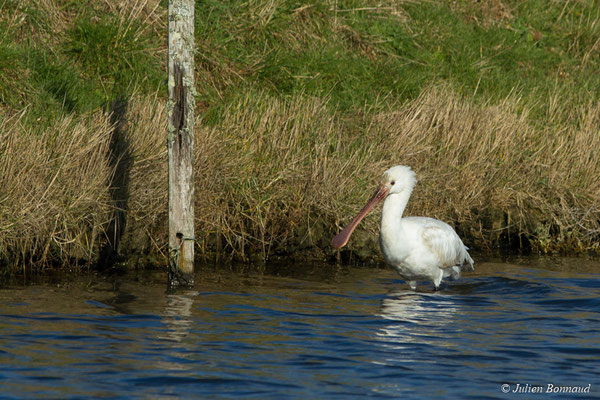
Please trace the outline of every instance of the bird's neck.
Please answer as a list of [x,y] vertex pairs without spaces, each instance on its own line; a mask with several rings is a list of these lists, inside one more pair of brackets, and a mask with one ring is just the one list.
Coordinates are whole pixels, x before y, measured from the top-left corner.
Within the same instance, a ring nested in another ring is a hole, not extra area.
[[412,192],[407,190],[400,193],[390,194],[385,200],[383,206],[381,220],[381,224],[382,230],[387,227],[391,227],[395,226],[399,223],[407,204]]

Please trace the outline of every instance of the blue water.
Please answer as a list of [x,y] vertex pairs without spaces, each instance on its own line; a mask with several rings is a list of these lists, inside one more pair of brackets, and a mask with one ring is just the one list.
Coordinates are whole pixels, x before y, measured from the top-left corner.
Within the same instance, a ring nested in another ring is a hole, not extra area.
[[[13,283],[0,290],[0,399],[27,398],[118,398],[123,399],[224,398],[287,399],[438,398],[483,399],[600,398],[600,263],[576,259],[524,260],[478,263],[476,272],[448,284],[440,292],[423,285],[415,294],[391,270],[322,266],[290,266],[277,276],[255,270],[235,271],[206,267],[196,275],[196,289],[167,295],[164,275],[139,272],[137,276],[84,275],[72,279],[52,278],[32,284]],[[589,386],[589,393],[546,393],[549,384],[582,390]]]

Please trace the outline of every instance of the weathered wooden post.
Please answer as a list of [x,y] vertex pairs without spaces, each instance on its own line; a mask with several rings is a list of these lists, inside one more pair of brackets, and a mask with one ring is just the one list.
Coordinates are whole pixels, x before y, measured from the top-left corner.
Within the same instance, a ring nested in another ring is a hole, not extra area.
[[167,105],[168,119],[168,135],[167,133],[169,184],[169,285],[174,286],[192,286],[194,281],[194,187],[193,164],[195,89],[194,84],[194,0],[168,0],[168,101]]

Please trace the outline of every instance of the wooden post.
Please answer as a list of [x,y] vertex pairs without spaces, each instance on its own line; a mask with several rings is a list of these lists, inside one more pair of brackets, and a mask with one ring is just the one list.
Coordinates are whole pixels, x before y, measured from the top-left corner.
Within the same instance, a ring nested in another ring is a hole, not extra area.
[[194,82],[194,0],[169,0],[168,11],[168,101],[167,105],[168,119],[168,132],[167,136],[169,181],[169,245],[170,249],[169,272],[169,284],[173,286],[192,286],[194,279],[194,187],[193,164],[195,89]]

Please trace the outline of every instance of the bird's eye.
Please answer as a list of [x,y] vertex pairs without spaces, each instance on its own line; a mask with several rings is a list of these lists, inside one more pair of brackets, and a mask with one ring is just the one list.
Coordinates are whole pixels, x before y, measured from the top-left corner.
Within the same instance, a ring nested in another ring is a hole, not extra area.
[[392,180],[391,185],[394,185],[395,183],[395,181],[393,181]]

